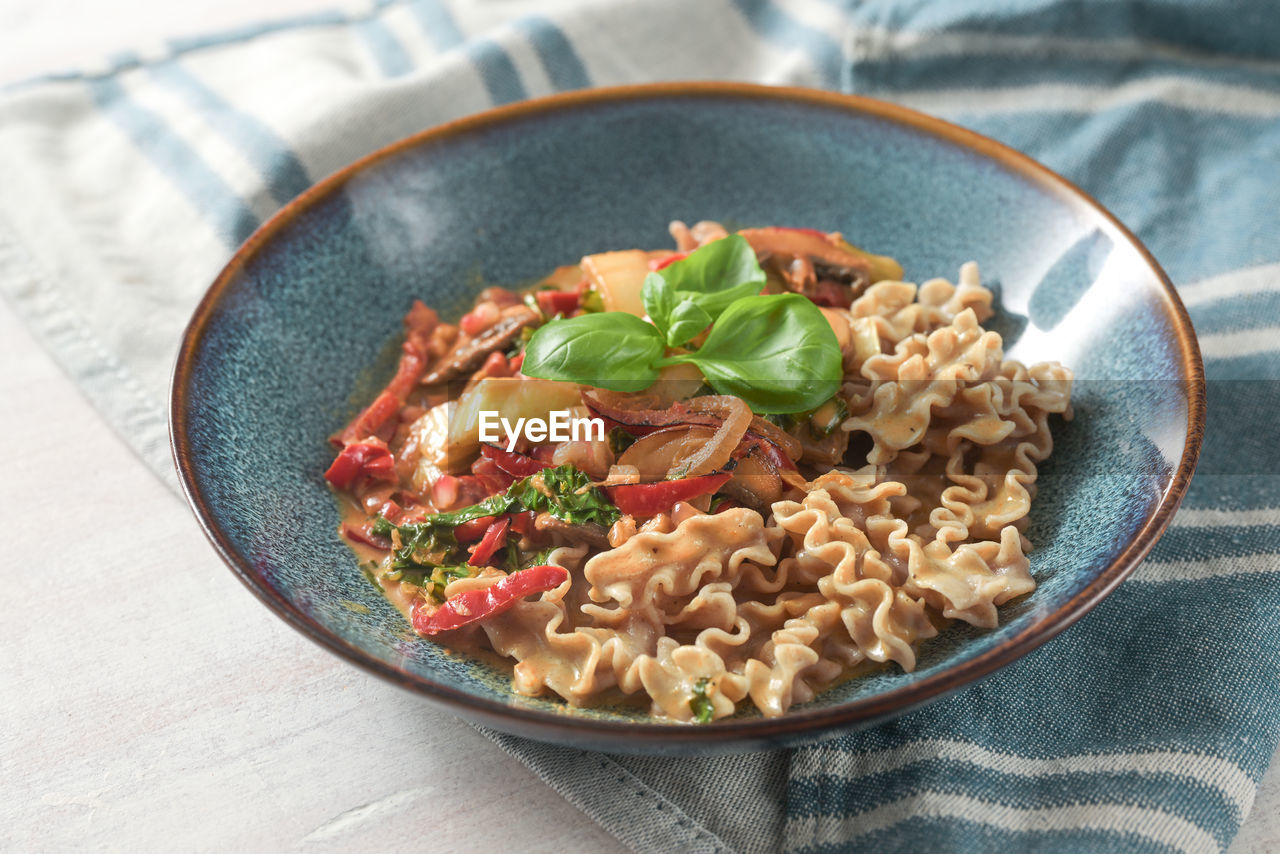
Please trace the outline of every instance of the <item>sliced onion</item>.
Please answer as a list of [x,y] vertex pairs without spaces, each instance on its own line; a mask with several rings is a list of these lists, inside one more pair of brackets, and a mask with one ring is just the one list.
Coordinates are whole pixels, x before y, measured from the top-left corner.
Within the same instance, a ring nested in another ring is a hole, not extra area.
[[[641,482],[660,480],[675,476],[696,476],[692,469],[685,473],[686,462],[702,452],[719,432],[716,428],[699,425],[690,425],[665,428],[652,432],[636,441],[618,458],[617,465],[633,467],[639,471]],[[695,474],[704,474],[715,470],[714,466],[707,471],[700,471]],[[724,463],[730,458],[726,454]]]
[[720,419],[711,415],[690,412],[684,404],[678,403],[660,408],[658,398],[645,394],[626,394],[595,388],[583,388],[582,400],[593,414],[609,419],[633,434],[642,435],[663,427],[694,424],[712,427],[720,426]]
[[[681,477],[691,477],[709,473],[723,468],[729,461],[752,421],[752,412],[742,399],[727,395],[717,395],[694,398],[684,403],[691,411],[712,414],[722,419],[722,424],[713,437],[693,456],[681,462],[678,471]],[[673,476],[678,472],[669,472],[667,476]]]

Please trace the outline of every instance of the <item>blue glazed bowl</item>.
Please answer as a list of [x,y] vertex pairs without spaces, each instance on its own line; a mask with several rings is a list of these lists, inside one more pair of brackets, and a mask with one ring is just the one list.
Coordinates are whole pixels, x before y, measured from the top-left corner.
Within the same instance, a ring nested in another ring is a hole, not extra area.
[[[1090,609],[1128,574],[1164,530],[1186,488],[1199,448],[1203,417],[1203,371],[1189,319],[1162,271],[1132,235],[1082,192],[1029,159],[984,137],[887,103],[820,92],[729,84],[676,84],[587,91],[505,107],[413,136],[334,174],[282,210],[246,242],[209,290],[185,333],[172,384],[171,435],[180,479],[205,531],[230,567],[269,608],[326,649],[482,724],[525,736],[606,750],[672,752],[749,749],[798,743],[882,721],[988,674],[1053,637]],[[718,219],[740,225],[787,224],[842,231],[862,247],[900,259],[910,280],[955,276],[961,262],[975,258],[998,295],[998,315],[988,324],[1003,334],[1010,357],[1029,362],[1055,358],[1076,370],[1075,421],[1055,424],[1055,453],[1043,469],[1029,532],[1037,591],[1004,607],[996,631],[953,627],[925,645],[915,673],[894,668],[843,683],[777,720],[747,714],[696,728],[656,723],[633,707],[573,710],[556,700],[519,698],[508,691],[509,673],[417,638],[363,575],[337,533],[336,508],[321,476],[333,454],[326,440],[392,373],[400,319],[415,296],[445,312],[460,312],[483,283],[518,285],[595,250],[668,245],[667,221]]]

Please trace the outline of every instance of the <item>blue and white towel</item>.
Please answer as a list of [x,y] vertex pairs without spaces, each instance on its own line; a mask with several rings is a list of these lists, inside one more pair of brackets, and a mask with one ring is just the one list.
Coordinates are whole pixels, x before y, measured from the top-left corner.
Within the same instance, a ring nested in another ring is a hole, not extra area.
[[1136,231],[1176,281],[1197,325],[1210,379],[1208,437],[1197,477],[1173,526],[1135,575],[1079,624],[1049,645],[963,692],[877,729],[796,751],[694,760],[607,757],[494,736],[564,795],[638,851],[1211,850],[1226,848],[1244,818],[1280,734],[1280,482],[1275,427],[1280,418],[1280,18],[1265,0],[1200,3],[1189,0],[619,0],[550,4],[503,0],[392,0],[117,57],[102,67],[14,86],[0,93],[0,289],[98,406],[160,476],[172,481],[162,404],[178,336],[200,294],[240,241],[285,202],[333,169],[411,132],[500,103],[586,86],[673,79],[732,79],[805,85],[877,96],[935,113],[1019,148],[1080,184]]

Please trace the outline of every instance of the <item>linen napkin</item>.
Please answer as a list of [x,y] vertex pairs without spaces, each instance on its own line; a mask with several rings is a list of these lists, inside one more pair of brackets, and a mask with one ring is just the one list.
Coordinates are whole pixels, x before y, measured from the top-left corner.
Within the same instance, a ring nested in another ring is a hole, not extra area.
[[1248,811],[1280,733],[1280,488],[1274,440],[1280,405],[1280,20],[1263,0],[1202,4],[1187,0],[864,0],[611,0],[549,4],[507,0],[390,0],[157,47],[88,69],[8,87],[0,93],[0,289],[102,412],[161,478],[176,486],[167,449],[164,400],[177,339],[197,299],[240,241],[291,197],[344,164],[407,134],[492,105],[587,86],[674,79],[728,79],[810,86],[873,95],[943,116],[1023,150],[1087,189],[1138,233],[1175,280],[1196,324],[1209,378],[1208,434],[1198,474],[1172,527],[1135,575],[1065,635],[969,689],[875,729],[798,750],[696,760],[604,756],[491,734],[552,786],[637,851],[1216,850],[1227,847]]

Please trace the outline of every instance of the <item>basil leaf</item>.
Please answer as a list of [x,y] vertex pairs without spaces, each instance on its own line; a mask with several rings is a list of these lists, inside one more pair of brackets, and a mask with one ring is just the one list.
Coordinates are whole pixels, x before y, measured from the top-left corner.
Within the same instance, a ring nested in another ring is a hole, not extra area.
[[667,333],[667,344],[674,347],[682,345],[698,335],[712,324],[712,318],[703,308],[693,301],[686,301],[679,304],[673,311],[670,317],[670,327]]
[[676,293],[674,286],[658,272],[649,272],[645,278],[641,290],[641,298],[650,320],[666,335],[669,329],[671,315],[682,297]]
[[[766,282],[766,275],[759,265],[754,251],[744,237],[735,234],[707,244],[692,252],[685,258],[647,275],[642,287],[642,298],[649,317],[666,335],[668,346],[679,346],[702,331],[737,299],[758,294]],[[707,319],[690,334],[689,329],[703,318]]]
[[617,391],[639,391],[649,387],[658,378],[658,369],[655,364],[663,355],[665,348],[663,335],[652,325],[633,315],[623,312],[586,313],[572,318],[552,320],[538,329],[527,343],[522,371],[527,376],[581,383]]
[[690,362],[698,366],[717,393],[740,397],[758,414],[812,411],[837,393],[842,379],[842,360],[837,338],[825,316],[810,300],[798,294],[752,296],[739,299],[720,315],[703,345],[696,352],[669,357],[660,364]]
[[755,253],[748,241],[740,235],[734,234],[706,244],[681,259],[650,275],[661,277],[681,296],[695,301],[714,319],[737,299],[758,294],[766,282],[766,275],[759,264]]

